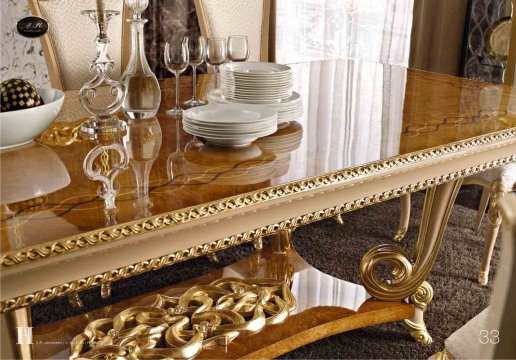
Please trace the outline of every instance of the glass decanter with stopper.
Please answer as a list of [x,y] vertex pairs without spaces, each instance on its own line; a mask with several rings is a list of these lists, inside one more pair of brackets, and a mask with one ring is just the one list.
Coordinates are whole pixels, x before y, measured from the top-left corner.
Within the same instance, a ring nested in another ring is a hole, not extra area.
[[159,84],[155,75],[151,70],[146,59],[144,44],[144,26],[148,19],[143,19],[141,15],[148,5],[150,0],[125,0],[126,6],[131,9],[133,14],[131,19],[126,20],[130,23],[131,31],[131,55],[127,67],[122,76],[122,80],[126,86],[126,90],[125,99],[122,106],[124,113],[131,119],[145,119],[154,117],[160,105],[161,99],[161,93]]

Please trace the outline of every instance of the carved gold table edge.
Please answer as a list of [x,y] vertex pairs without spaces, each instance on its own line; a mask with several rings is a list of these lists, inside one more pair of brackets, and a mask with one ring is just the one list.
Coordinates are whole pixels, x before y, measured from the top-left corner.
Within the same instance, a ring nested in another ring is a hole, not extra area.
[[459,171],[447,174],[413,184],[394,189],[336,206],[331,207],[304,215],[289,219],[267,226],[238,234],[208,243],[179,251],[157,258],[147,260],[88,277],[20,296],[0,302],[0,313],[9,312],[21,308],[34,305],[41,302],[45,302],[57,297],[98,286],[106,282],[112,282],[157,269],[208,254],[274,234],[281,230],[308,224],[340,214],[358,209],[377,203],[392,199],[411,192],[415,192],[456,180],[473,174],[516,161],[516,154],[499,160],[492,161]]
[[395,167],[415,163],[448,154],[470,149],[478,145],[488,144],[516,137],[516,128],[506,130],[461,141],[454,143],[396,156],[355,167],[305,179],[277,186],[259,190],[184,209],[161,214],[105,228],[46,242],[36,246],[8,251],[1,254],[0,267],[10,267],[48,257],[60,255],[85,248],[115,241],[143,233],[161,229],[237,209],[261,203],[329,185],[334,185],[352,179],[360,179],[361,177],[389,170]]

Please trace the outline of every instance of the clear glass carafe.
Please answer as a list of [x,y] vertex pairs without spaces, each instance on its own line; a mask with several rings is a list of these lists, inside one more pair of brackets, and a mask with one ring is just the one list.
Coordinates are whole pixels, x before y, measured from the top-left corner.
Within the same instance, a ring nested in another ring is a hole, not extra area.
[[122,76],[122,81],[125,83],[126,89],[125,99],[122,108],[125,114],[131,119],[144,119],[154,117],[160,105],[161,99],[161,93],[159,84],[156,77],[149,67],[145,54],[144,41],[144,26],[147,20],[141,17],[141,13],[145,10],[148,5],[148,0],[125,0],[126,5],[132,10],[133,14],[132,18],[127,20],[130,24],[131,28],[131,55],[127,67]]

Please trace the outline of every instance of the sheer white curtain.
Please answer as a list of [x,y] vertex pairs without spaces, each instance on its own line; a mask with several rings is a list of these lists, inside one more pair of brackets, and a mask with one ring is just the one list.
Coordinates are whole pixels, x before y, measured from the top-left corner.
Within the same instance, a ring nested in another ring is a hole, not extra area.
[[276,58],[279,63],[293,63],[294,90],[300,93],[303,101],[304,114],[300,121],[306,131],[300,149],[292,153],[290,168],[290,179],[348,167],[398,154],[403,112],[412,20],[413,0],[277,0]]
[[304,135],[300,148],[292,153],[289,171],[285,178],[276,179],[274,183],[294,178],[299,178],[359,165],[398,154],[399,150],[403,116],[403,109],[407,72],[407,68],[357,60],[328,60],[330,61],[292,64],[295,91],[299,92],[303,100],[304,115],[298,121],[303,125]]
[[318,60],[333,59],[355,58],[395,65],[408,66],[413,5],[414,0],[278,0],[276,7],[276,61],[280,63],[289,63]]

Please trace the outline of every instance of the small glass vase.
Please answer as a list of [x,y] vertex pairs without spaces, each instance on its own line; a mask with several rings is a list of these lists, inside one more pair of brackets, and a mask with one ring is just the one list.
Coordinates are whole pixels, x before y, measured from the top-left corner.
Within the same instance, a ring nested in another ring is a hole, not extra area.
[[122,107],[125,115],[133,120],[150,118],[154,117],[158,110],[161,100],[161,93],[159,84],[157,78],[150,68],[146,58],[144,46],[144,26],[147,20],[141,17],[141,13],[148,7],[148,0],[125,0],[125,4],[132,10],[133,14],[132,18],[127,20],[130,24],[131,28],[131,55],[127,66],[120,80],[124,82],[126,90],[125,97]]

